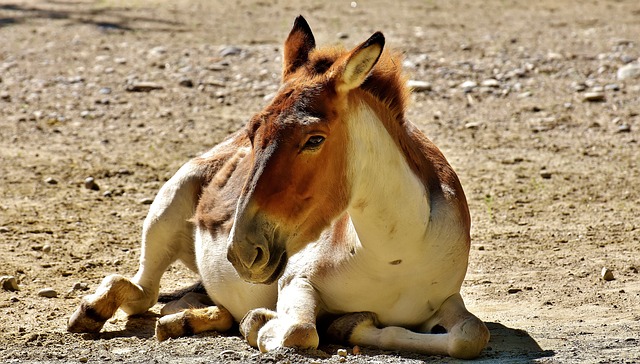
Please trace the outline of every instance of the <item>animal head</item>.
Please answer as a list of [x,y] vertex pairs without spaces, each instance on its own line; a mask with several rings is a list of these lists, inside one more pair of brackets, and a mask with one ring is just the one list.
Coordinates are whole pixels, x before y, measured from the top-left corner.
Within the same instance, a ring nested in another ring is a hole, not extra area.
[[282,85],[270,104],[251,119],[247,126],[247,134],[252,146],[251,167],[238,202],[234,224],[229,238],[228,258],[243,278],[254,283],[270,283],[277,279],[284,269],[288,257],[316,239],[348,207],[350,194],[347,168],[348,146],[347,126],[344,120],[350,93],[362,85],[378,61],[384,47],[384,36],[378,32],[350,51],[336,48],[316,49],[314,37],[305,19],[299,15],[284,45]]

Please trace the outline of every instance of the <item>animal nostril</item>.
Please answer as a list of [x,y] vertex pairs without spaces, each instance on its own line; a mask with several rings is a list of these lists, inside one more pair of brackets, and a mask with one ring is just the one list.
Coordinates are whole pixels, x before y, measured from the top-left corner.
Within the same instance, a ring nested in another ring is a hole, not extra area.
[[255,250],[256,250],[256,254],[253,262],[252,265],[257,265],[255,264],[261,265],[261,263],[264,258],[264,250],[260,247],[256,247]]

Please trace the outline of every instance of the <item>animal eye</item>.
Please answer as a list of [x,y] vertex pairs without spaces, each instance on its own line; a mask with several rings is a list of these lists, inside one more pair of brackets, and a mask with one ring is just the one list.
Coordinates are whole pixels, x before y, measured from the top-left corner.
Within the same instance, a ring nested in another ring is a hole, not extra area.
[[303,148],[304,149],[313,149],[317,148],[324,142],[325,138],[325,137],[318,135],[314,135],[309,138],[305,144]]

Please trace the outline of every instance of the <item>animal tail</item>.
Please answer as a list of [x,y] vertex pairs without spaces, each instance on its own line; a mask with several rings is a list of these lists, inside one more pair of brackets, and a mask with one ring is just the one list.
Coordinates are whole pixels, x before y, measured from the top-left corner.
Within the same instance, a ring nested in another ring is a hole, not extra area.
[[160,293],[158,297],[158,302],[163,303],[167,303],[173,301],[178,300],[190,292],[207,294],[201,280],[197,282],[189,286],[181,288],[171,292]]

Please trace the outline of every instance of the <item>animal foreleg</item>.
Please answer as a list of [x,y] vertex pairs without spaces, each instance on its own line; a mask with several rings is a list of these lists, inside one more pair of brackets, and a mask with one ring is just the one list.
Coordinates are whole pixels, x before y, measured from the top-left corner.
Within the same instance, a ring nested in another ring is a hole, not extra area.
[[460,295],[456,294],[445,301],[433,319],[429,320],[430,331],[436,326],[441,327],[446,333],[428,333],[416,332],[400,327],[380,327],[375,314],[368,312],[357,313],[345,315],[333,322],[329,328],[329,335],[340,341],[355,345],[376,347],[385,350],[394,350],[415,352],[431,355],[446,355],[457,358],[468,359],[477,357],[489,341],[489,332],[483,322],[466,310]]
[[316,327],[317,305],[318,300],[316,292],[310,284],[302,279],[294,279],[281,289],[278,295],[277,312],[264,309],[251,310],[243,319],[240,325],[241,332],[252,346],[256,346],[263,352],[268,352],[280,347],[293,347],[307,349],[316,349],[319,343],[319,338]]

